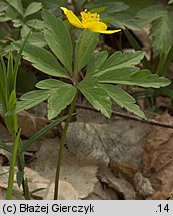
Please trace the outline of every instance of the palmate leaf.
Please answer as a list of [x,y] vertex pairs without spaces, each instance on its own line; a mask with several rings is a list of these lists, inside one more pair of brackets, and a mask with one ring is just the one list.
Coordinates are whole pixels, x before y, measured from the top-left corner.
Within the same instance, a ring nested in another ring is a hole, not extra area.
[[[44,49],[30,44],[26,44],[23,52],[23,56],[26,60],[30,61],[35,68],[49,75],[50,75],[58,77],[63,77],[68,78],[68,75],[58,62],[56,58],[48,51]],[[13,45],[15,49],[19,49],[21,46],[21,44],[17,42],[14,42]]]
[[76,92],[77,91],[75,87],[70,84],[65,83],[61,81],[52,79],[49,79],[41,81],[36,85],[37,88],[41,88],[39,90],[35,90],[27,93],[23,95],[20,99],[22,100],[18,102],[16,106],[15,112],[19,112],[23,110],[26,110],[35,106],[46,100],[48,100],[48,119],[50,119],[54,118],[64,109],[71,103],[75,96]]
[[105,90],[101,87],[100,87],[98,82],[96,79],[92,78],[93,79],[85,79],[79,83],[78,87],[79,89],[85,97],[89,102],[96,110],[101,111],[102,114],[109,118],[110,118],[111,114],[111,103],[110,98]]
[[134,52],[116,52],[107,59],[104,63],[102,67],[97,69],[97,67],[96,66],[95,76],[97,77],[106,73],[110,71],[116,70],[122,68],[134,67],[135,65],[139,64],[142,59],[143,59],[144,55],[145,54],[141,51],[138,51]]
[[50,119],[54,118],[64,109],[71,103],[75,96],[76,92],[77,91],[75,87],[71,85],[58,80],[52,79],[47,79],[37,83],[36,87],[42,89],[49,90],[50,95],[48,101],[48,119]]
[[[118,52],[115,53],[107,59],[106,58],[107,54],[104,52],[101,53],[96,55],[92,58],[91,58],[87,68],[87,72],[86,76],[89,77],[93,77],[97,78],[100,83],[124,84],[127,85],[136,85],[144,87],[152,87],[157,88],[166,86],[170,84],[170,81],[167,79],[162,77],[158,77],[158,75],[154,74],[153,74],[148,70],[141,70],[137,67],[134,66],[138,64],[139,64],[141,60],[144,56],[143,52],[139,51],[135,51],[137,52],[124,52],[126,53]],[[101,62],[99,66],[98,60]]]
[[137,68],[122,68],[114,70],[113,70],[106,73],[97,78],[101,84],[102,83],[122,84],[129,85],[135,85],[143,87],[150,87],[157,88],[166,86],[170,84],[170,81],[167,79],[163,77],[158,77],[158,75],[154,74],[153,74],[148,70],[140,70]]
[[49,13],[48,11],[44,10],[42,16],[43,19],[45,23],[45,28],[44,32],[45,38],[49,47],[56,56],[69,71],[70,72],[72,72],[72,63],[73,49],[71,40],[70,35],[65,25],[62,21],[58,19],[54,16]]
[[136,115],[140,117],[145,118],[145,117],[144,113],[140,110],[140,108],[136,103],[135,99],[130,95],[126,92],[120,88],[116,86],[108,84],[102,84],[101,87],[104,88],[113,101],[119,105],[120,107],[124,108],[128,111],[135,114]]

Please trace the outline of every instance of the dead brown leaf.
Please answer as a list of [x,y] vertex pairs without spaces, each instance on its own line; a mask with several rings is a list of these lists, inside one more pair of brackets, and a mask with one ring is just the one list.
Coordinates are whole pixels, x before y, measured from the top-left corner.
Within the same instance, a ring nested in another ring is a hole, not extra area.
[[[153,126],[150,133],[149,134],[144,145],[143,162],[143,175],[149,178],[152,184],[152,185],[156,191],[160,191],[161,194],[170,194],[173,189],[173,130],[171,129],[164,128],[158,127]],[[158,119],[156,120],[163,122],[170,123],[168,124],[173,124],[173,116],[172,118],[169,114],[165,114],[156,118]]]
[[137,199],[135,190],[133,186],[124,178],[120,177],[121,178],[116,177],[111,171],[110,169],[106,168],[100,168],[97,175],[101,182],[106,184],[115,191],[115,195],[116,193],[124,199],[127,200],[133,200]]
[[150,196],[155,192],[153,188],[149,179],[149,178],[144,177],[140,172],[138,172],[135,174],[134,181],[134,185],[138,195],[141,197],[145,198]]

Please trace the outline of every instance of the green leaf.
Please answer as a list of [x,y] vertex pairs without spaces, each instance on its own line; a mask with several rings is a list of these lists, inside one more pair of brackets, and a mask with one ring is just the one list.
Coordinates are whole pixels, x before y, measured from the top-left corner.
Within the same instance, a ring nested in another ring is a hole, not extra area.
[[44,35],[40,32],[32,32],[32,33],[28,40],[29,43],[35,46],[41,47],[42,48],[46,46],[47,44],[44,38]]
[[7,75],[7,79],[9,92],[13,92],[12,91],[14,88],[14,82],[15,78],[14,78],[13,63],[13,57],[12,52],[9,52],[8,59]]
[[17,76],[18,69],[20,62],[23,50],[24,50],[24,46],[25,47],[27,42],[32,30],[32,27],[29,32],[26,36],[24,40],[20,46],[21,47],[17,50],[19,51],[16,57],[16,60],[14,66],[14,72],[13,70],[14,76],[14,90],[16,88],[16,84]]
[[6,172],[0,173],[0,177],[10,172],[8,171]]
[[97,77],[106,73],[110,71],[116,70],[118,69],[132,67],[140,63],[140,60],[143,59],[144,55],[145,54],[141,51],[138,51],[134,52],[123,52],[125,53],[120,52],[116,52],[108,58],[101,68],[97,71],[99,72],[95,72],[96,75],[95,76]]
[[22,15],[23,15],[23,8],[21,0],[6,0],[9,4],[10,5],[14,8]]
[[111,103],[110,98],[107,93],[104,89],[100,87],[98,81],[95,79],[85,79],[79,83],[78,86],[78,87],[82,93],[89,102],[96,110],[101,111],[102,114],[109,118],[110,118],[111,114]]
[[19,13],[14,7],[10,6],[6,9],[5,14],[5,16],[10,18],[12,19],[10,20],[15,19],[19,16]]
[[77,42],[75,50],[75,71],[76,73],[80,71],[82,68],[86,66],[94,50],[95,49],[98,42],[99,33],[94,33],[87,29],[85,29],[81,34]]
[[[8,129],[11,134],[16,134],[18,130],[18,126],[17,115],[14,113],[10,114],[12,115],[6,115],[5,113],[5,117],[6,125]],[[7,106],[8,106],[7,113],[11,111],[14,112],[14,110],[16,103],[16,93],[14,89],[11,93]]]
[[[7,71],[6,66],[3,58],[1,56],[0,63],[0,99],[2,103],[4,114],[7,110],[7,105],[9,94],[8,88],[7,75],[6,77]],[[10,62],[10,59],[9,60]]]
[[22,171],[18,171],[16,175],[17,181],[18,186],[20,187],[22,184],[24,176],[24,172]]
[[35,106],[48,99],[49,95],[50,95],[48,91],[42,90],[34,90],[36,91],[32,91],[27,93],[22,96],[22,101],[19,101],[16,106],[15,111],[15,113],[18,113],[24,110],[30,109],[31,108]]
[[6,22],[11,20],[11,18],[6,16],[0,16],[0,22]]
[[49,96],[49,91],[41,90],[35,90],[28,92],[21,96],[20,99],[21,100],[39,100],[43,98],[45,98],[45,96]]
[[24,18],[39,11],[40,9],[41,11],[42,5],[42,4],[38,2],[31,2],[33,3],[29,4],[25,11],[24,16]]
[[12,22],[13,22],[13,26],[16,28],[21,27],[23,24],[22,20],[18,19],[13,19]]
[[100,69],[103,65],[108,57],[108,52],[106,51],[101,51],[103,52],[99,52],[91,56],[91,57],[87,65],[87,71],[86,75],[88,78],[88,76],[92,77],[95,73],[96,72],[100,70]]
[[106,51],[101,51],[103,52],[96,53],[95,56],[95,68],[96,72],[98,70],[100,70],[100,69],[103,65],[108,57],[108,52]]
[[24,24],[21,29],[21,37],[24,38],[28,35],[31,29],[30,30],[30,26],[29,28],[28,26]]
[[[66,73],[57,60],[51,53],[44,49],[30,44],[26,44],[26,45],[23,52],[24,58],[25,59],[31,62],[34,67],[39,70],[49,75],[55,76],[58,77],[63,77],[67,78],[68,77]],[[21,45],[20,44],[20,43],[15,42],[14,44],[13,42],[14,48],[18,49]]]
[[13,151],[12,147],[5,144],[1,142],[0,143],[0,149],[6,150],[8,152],[12,153],[12,149]]
[[61,123],[62,122],[67,119],[68,116],[63,116],[65,117],[62,117],[51,122],[51,123],[47,125],[39,131],[36,133],[25,142],[21,145],[19,152],[19,154],[20,154],[27,150],[35,141],[41,137],[50,130],[54,127]]
[[26,25],[34,28],[35,29],[42,30],[44,28],[44,24],[43,21],[42,21],[38,19],[31,19],[29,20],[25,23]]
[[53,16],[45,10],[44,10],[42,15],[43,19],[45,22],[45,28],[44,32],[45,38],[50,48],[56,56],[69,71],[70,72],[72,72],[72,63],[73,49],[71,40],[70,35],[64,23],[60,20]]
[[111,71],[110,71],[104,74],[99,77],[98,78],[101,83],[123,84],[128,85],[135,85],[145,87],[150,87],[157,88],[166,86],[170,84],[170,81],[167,79],[163,77],[158,77],[158,75],[154,74],[153,74],[148,70],[140,70],[140,72],[138,68],[122,68]]
[[33,194],[46,189],[47,188],[38,188],[32,191],[30,191],[31,197]]
[[108,1],[94,0],[95,1],[90,1],[90,3],[86,5],[87,7],[92,8],[90,11],[95,12],[96,9],[102,7],[106,8],[105,9],[105,12],[110,13],[114,13],[118,12],[123,11],[129,8],[129,6],[123,2]]
[[[102,7],[106,7],[106,9],[101,15],[102,17],[107,19],[112,25],[118,28],[120,28],[125,29],[126,27],[131,29],[135,29],[139,28],[139,25],[137,25],[137,19],[135,19],[135,14],[142,9],[149,6],[154,4],[156,2],[153,0],[146,0],[140,1],[140,5],[138,0],[120,0],[122,1],[116,0],[112,1],[108,0],[107,1],[93,0],[95,1],[89,1],[89,5],[90,3],[91,2],[91,6],[88,7],[90,8],[96,8],[101,6]],[[95,3],[93,6],[92,3],[95,2]]]
[[146,21],[146,24],[152,22],[157,19],[161,17],[164,17],[166,15],[166,11],[165,8],[159,5],[152,5],[150,6],[145,8],[139,11],[138,12],[136,15],[137,18],[142,20]]
[[155,54],[156,55],[158,55],[160,53],[166,53],[168,49],[172,46],[173,42],[173,27],[172,23],[173,17],[173,12],[171,11],[166,11],[166,15],[156,20],[153,24],[151,28],[150,35],[151,33],[152,43],[152,47]]
[[173,2],[173,0],[169,0],[168,4],[172,4]]
[[111,98],[122,108],[124,108],[128,111],[135,114],[136,115],[142,118],[146,118],[145,117],[144,113],[140,110],[140,108],[136,103],[135,99],[130,95],[126,92],[120,88],[116,86],[108,84],[103,84],[105,85],[101,85],[106,91]]
[[57,89],[51,89],[51,94],[48,100],[48,119],[52,119],[54,118],[71,103],[75,96],[77,91],[75,87],[69,84],[67,84]]
[[36,86],[37,88],[44,89],[54,89],[54,88],[58,89],[66,86],[68,87],[70,85],[59,80],[51,79],[46,79],[44,80],[43,80],[37,83]]

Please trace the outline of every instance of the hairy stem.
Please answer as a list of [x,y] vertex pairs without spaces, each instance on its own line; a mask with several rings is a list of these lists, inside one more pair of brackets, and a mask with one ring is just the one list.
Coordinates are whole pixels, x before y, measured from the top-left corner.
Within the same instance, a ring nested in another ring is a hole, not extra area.
[[59,185],[60,170],[62,158],[63,156],[64,145],[66,140],[66,136],[69,124],[71,120],[73,113],[75,105],[75,104],[77,97],[77,93],[76,93],[75,97],[72,102],[70,106],[70,107],[67,120],[66,120],[64,128],[62,134],[60,142],[60,145],[58,153],[57,164],[56,170],[55,183],[54,196],[54,200],[57,200],[58,199]]

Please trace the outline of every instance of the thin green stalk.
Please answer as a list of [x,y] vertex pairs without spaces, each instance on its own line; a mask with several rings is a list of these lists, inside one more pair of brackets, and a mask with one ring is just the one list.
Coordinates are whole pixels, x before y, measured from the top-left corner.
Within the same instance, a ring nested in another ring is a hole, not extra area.
[[20,131],[18,131],[17,135],[12,136],[14,137],[14,144],[12,156],[10,164],[10,169],[8,183],[7,193],[6,198],[7,200],[11,200],[12,199],[13,189],[14,173],[14,168],[16,161],[18,149],[20,136]]
[[60,170],[62,158],[63,156],[64,145],[66,140],[66,136],[69,124],[71,120],[73,113],[75,104],[77,97],[77,92],[75,96],[75,97],[72,102],[70,106],[70,107],[67,120],[66,120],[65,124],[61,138],[60,143],[60,147],[58,152],[57,165],[56,170],[55,183],[54,196],[54,200],[57,200],[58,199],[59,185]]

